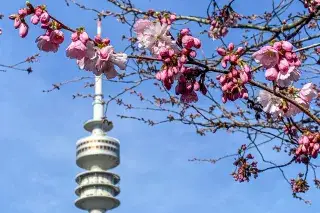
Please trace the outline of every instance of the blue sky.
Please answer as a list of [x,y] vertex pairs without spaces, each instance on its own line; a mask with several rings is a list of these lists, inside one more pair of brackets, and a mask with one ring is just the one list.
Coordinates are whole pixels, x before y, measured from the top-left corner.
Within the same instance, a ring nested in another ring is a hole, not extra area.
[[[297,213],[302,211],[315,213],[320,207],[318,200],[319,192],[311,190],[305,198],[313,200],[313,206],[308,206],[291,197],[290,189],[278,171],[273,171],[263,174],[256,180],[241,184],[235,182],[229,174],[233,171],[232,160],[223,161],[215,165],[203,163],[191,163],[187,160],[195,157],[204,158],[214,158],[231,153],[244,142],[245,138],[238,135],[222,132],[204,137],[195,134],[194,129],[178,124],[172,124],[164,126],[150,127],[132,120],[121,120],[114,115],[127,112],[114,104],[110,107],[108,116],[114,121],[115,128],[108,134],[121,140],[121,165],[113,171],[121,176],[121,193],[119,197],[122,205],[113,212],[171,213],[182,212],[187,213],[196,212],[207,213],[211,212],[226,213],[238,211],[249,213],[262,212],[266,213],[287,212]],[[67,212],[71,213],[82,212],[72,204],[76,198],[74,191],[76,184],[73,178],[82,171],[75,165],[75,144],[78,139],[89,134],[82,129],[82,124],[92,116],[91,99],[72,99],[72,94],[81,91],[91,93],[90,89],[83,90],[83,83],[76,83],[63,87],[62,90],[46,94],[42,90],[51,88],[51,84],[85,75],[75,67],[75,61],[66,60],[63,46],[57,54],[41,54],[40,61],[32,66],[35,71],[30,75],[15,71],[1,73],[0,84],[2,88],[0,92],[1,120],[0,127],[2,131],[0,138],[2,154],[2,172],[0,178],[1,195],[0,204],[6,212],[17,213],[54,213]],[[41,33],[41,29],[32,26],[30,33],[26,39],[20,39],[11,22],[6,19],[0,22],[4,34],[0,38],[0,63],[12,64],[38,52],[34,40]],[[38,4],[46,3],[51,14],[75,28],[84,25],[92,36],[95,30],[94,13],[80,11],[77,7],[67,7],[63,0],[48,1],[38,0],[31,3]],[[162,0],[161,2],[152,0],[137,0],[137,5],[146,8],[176,9],[183,4],[187,6],[183,9],[177,11],[192,14],[201,14],[206,5],[192,4],[193,0]],[[103,33],[109,37],[118,51],[124,47],[120,39],[120,34],[127,33],[126,28],[112,19],[108,19],[103,22]],[[23,0],[6,1],[1,4],[1,12],[7,16],[15,12],[25,4]],[[245,7],[242,0],[235,7],[250,14],[256,10],[257,2],[253,0],[248,0]],[[269,159],[285,160],[282,155],[272,152],[269,147],[264,147]],[[104,90],[105,94],[117,92],[121,87],[105,83]],[[89,3],[92,7],[108,9],[107,1],[96,1]],[[269,0],[258,1],[261,8],[269,8]],[[215,49],[217,44],[207,42],[206,51]],[[288,173],[295,177],[296,171],[288,168]],[[127,96],[126,100],[135,103],[136,100]],[[298,164],[296,168],[303,168]]]

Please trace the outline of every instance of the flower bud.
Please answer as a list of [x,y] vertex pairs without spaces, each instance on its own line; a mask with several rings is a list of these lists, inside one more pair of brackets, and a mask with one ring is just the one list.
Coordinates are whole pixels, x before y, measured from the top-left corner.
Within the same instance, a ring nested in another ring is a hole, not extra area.
[[231,43],[228,45],[228,50],[231,51],[233,51],[235,46],[233,45],[235,44]]
[[28,27],[25,23],[21,23],[19,29],[19,33],[20,37],[25,38],[27,36],[28,32]]
[[226,54],[226,50],[223,48],[218,48],[217,51],[220,56],[225,56]]
[[270,68],[266,70],[265,76],[267,80],[272,81],[276,80],[278,76],[278,72],[276,68]]

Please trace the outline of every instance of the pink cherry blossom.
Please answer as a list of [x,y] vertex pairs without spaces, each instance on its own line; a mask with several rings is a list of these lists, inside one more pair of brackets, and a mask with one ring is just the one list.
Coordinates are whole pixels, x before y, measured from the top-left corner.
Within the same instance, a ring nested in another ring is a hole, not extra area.
[[256,61],[256,62],[260,63],[266,68],[270,68],[274,66],[278,63],[279,59],[279,55],[278,51],[274,48],[270,46],[264,46],[266,47],[262,47],[259,51],[255,52],[252,56]]
[[263,111],[269,114],[275,118],[284,113],[280,110],[280,108],[279,107],[281,103],[281,99],[275,96],[267,91],[263,90],[261,90],[258,95],[257,100],[262,106],[263,107]]
[[88,71],[92,71],[95,73],[97,73],[98,72],[96,66],[97,61],[98,57],[97,50],[95,47],[93,42],[92,41],[88,41],[86,45],[87,48],[85,57],[80,60],[77,60],[77,63],[80,69],[83,69]]
[[57,52],[58,50],[59,45],[55,43],[52,42],[49,35],[41,35],[43,36],[39,36],[36,40],[37,44],[38,49],[45,52]]
[[312,99],[318,96],[316,89],[316,86],[312,83],[308,83],[304,85],[301,89],[299,93],[300,97],[307,102],[310,103]]
[[60,30],[55,30],[51,32],[50,37],[51,42],[59,45],[62,43],[63,43],[64,39],[64,35],[62,31]]
[[106,46],[107,47],[103,47],[101,50],[100,48],[99,54],[100,58],[104,60],[108,61],[110,57],[114,50],[112,46]]
[[[288,110],[285,114],[286,117],[289,117],[294,116],[302,112],[301,111],[297,106],[296,106],[290,103],[288,103]],[[304,100],[299,97],[298,97],[294,99],[299,105],[304,107],[305,108],[309,108],[309,103],[308,103]]]
[[146,28],[148,28],[152,23],[152,22],[146,19],[140,19],[136,21],[134,25],[134,31],[138,34],[142,34]]
[[158,22],[154,24],[153,23],[146,27],[142,33],[137,34],[137,36],[138,44],[139,48],[145,48],[150,50],[154,55],[158,55],[161,48],[164,47],[173,49],[177,50],[177,46],[170,36],[169,37],[168,32],[170,28],[170,26],[166,24],[162,24],[162,25]]
[[280,71],[279,73],[276,81],[279,86],[281,87],[285,87],[289,86],[292,82],[295,82],[299,80],[300,76],[300,72],[296,67],[292,66],[290,68],[289,66],[288,72],[286,74],[282,74]]
[[67,58],[68,57],[72,59],[75,59],[80,60],[85,57],[86,53],[86,46],[79,40],[77,41],[73,41],[68,47],[66,51]]

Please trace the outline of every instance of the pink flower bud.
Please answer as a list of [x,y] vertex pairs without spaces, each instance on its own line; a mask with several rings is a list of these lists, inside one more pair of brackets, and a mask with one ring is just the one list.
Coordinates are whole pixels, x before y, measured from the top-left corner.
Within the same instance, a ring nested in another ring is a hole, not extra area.
[[16,17],[14,21],[14,28],[16,28],[16,29],[20,27],[21,23],[22,23],[20,17]]
[[185,28],[180,31],[181,36],[185,36],[190,34],[190,30],[187,28]]
[[276,50],[281,50],[282,46],[281,42],[275,42],[273,46]]
[[186,35],[187,36],[183,36],[182,39],[182,43],[185,48],[190,49],[194,46],[194,38],[192,36]]
[[198,38],[194,38],[194,47],[198,49],[201,47],[201,42]]
[[221,56],[225,56],[226,54],[226,50],[225,49],[220,47],[220,48],[217,49],[218,54]]
[[231,43],[228,45],[228,50],[231,51],[233,51],[235,46],[233,45],[235,44]]
[[249,78],[246,72],[241,72],[240,74],[240,78],[244,84],[248,82],[249,80]]
[[21,23],[20,27],[19,28],[19,33],[20,37],[25,38],[27,36],[28,32],[28,27],[25,23]]
[[[89,37],[87,33],[86,32],[82,32],[79,37],[80,40],[83,44],[87,44],[86,43],[89,39]],[[104,40],[103,41],[104,43]]]
[[277,69],[273,68],[270,68],[266,70],[265,76],[267,80],[272,81],[276,80],[278,75],[278,73]]
[[289,65],[288,61],[284,58],[283,58],[278,65],[278,67],[281,72],[285,74],[287,73],[289,69]]
[[74,42],[80,39],[79,38],[79,37],[77,32],[75,32],[71,34],[71,40]]
[[238,47],[236,52],[239,56],[240,55],[244,53],[244,48],[242,47]]
[[251,71],[249,66],[246,64],[244,66],[244,70],[246,73],[250,73],[250,71]]
[[228,67],[227,66],[227,64],[226,60],[222,60],[221,62],[221,66],[224,68]]
[[39,23],[40,19],[37,15],[33,15],[32,17],[31,15],[31,20],[30,20],[32,24],[37,25]]
[[293,46],[290,42],[286,41],[283,41],[282,43],[282,47],[285,51],[290,52],[293,50]]
[[43,12],[40,17],[40,19],[41,23],[46,24],[50,21],[50,17],[48,13],[47,12]]

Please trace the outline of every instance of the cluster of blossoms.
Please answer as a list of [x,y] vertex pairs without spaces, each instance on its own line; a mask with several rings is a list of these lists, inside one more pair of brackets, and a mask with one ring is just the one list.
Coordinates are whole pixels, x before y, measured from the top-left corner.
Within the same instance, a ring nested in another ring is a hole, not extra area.
[[298,57],[293,51],[293,46],[290,42],[286,41],[281,41],[279,42],[275,42],[273,46],[267,46],[263,47],[252,55],[255,60],[259,63],[263,65],[263,67],[267,69],[265,75],[266,79],[271,81],[275,81],[279,87],[287,87],[293,82],[298,81],[300,77],[300,73],[298,67],[302,64]]
[[302,179],[303,175],[304,174],[299,174],[299,177],[296,179],[291,179],[290,184],[291,184],[292,192],[295,194],[300,193],[304,193],[308,191],[309,190],[309,186],[306,180]]
[[209,32],[209,37],[213,38],[214,39],[218,39],[226,36],[228,32],[228,28],[236,25],[237,23],[241,18],[241,16],[234,11],[229,7],[225,6],[220,12],[219,15],[214,16],[213,20],[211,20],[211,24]]
[[189,58],[196,58],[196,51],[192,48],[198,49],[202,46],[200,40],[192,36],[189,29],[182,29],[176,42],[169,34],[170,26],[165,23],[160,23],[158,22],[154,23],[145,19],[140,19],[135,23],[134,27],[137,37],[139,47],[147,49],[156,57],[164,63],[161,69],[156,75],[157,79],[162,81],[165,87],[170,90],[175,80],[178,82],[175,90],[177,95],[181,95],[181,102],[187,103],[199,101],[196,91],[200,91],[204,94],[206,94],[207,90],[203,82],[195,80],[195,77],[199,75],[199,71],[191,67],[187,67],[186,64]]
[[255,158],[251,154],[247,154],[245,158],[244,156],[245,152],[247,149],[247,148],[246,144],[243,144],[238,150],[238,154],[241,156],[233,163],[237,168],[237,170],[231,174],[235,180],[236,181],[242,182],[246,181],[248,182],[252,174],[256,179],[258,176],[257,162],[254,161],[250,163],[247,162]]
[[320,132],[314,133],[312,133],[308,132],[300,137],[298,141],[299,143],[299,145],[295,152],[296,160],[296,162],[308,164],[310,158],[317,158],[320,148]]
[[156,14],[155,14],[158,18],[161,23],[164,24],[171,25],[176,19],[176,15],[174,14],[169,13],[165,13],[161,14],[162,13],[158,13]]
[[176,51],[178,50],[175,42],[171,37],[169,34],[170,25],[164,24],[159,23],[161,22],[151,22],[150,20],[144,19],[138,19],[134,26],[134,31],[136,32],[137,36],[138,44],[139,48],[141,48],[148,49],[153,55],[158,56],[161,48],[173,49]]
[[320,0],[304,0],[304,4],[305,8],[308,8],[309,12],[312,13],[316,12],[317,11],[317,7],[319,7],[320,5]]
[[226,68],[230,62],[229,72],[226,74],[216,76],[221,86],[223,93],[222,101],[225,103],[229,100],[234,101],[238,99],[238,98],[242,98],[247,99],[248,97],[248,92],[245,85],[251,78],[251,71],[249,66],[240,58],[244,51],[244,47],[240,47],[235,50],[234,44],[230,43],[227,49],[223,48],[218,48],[217,51],[219,55],[223,57],[221,63],[223,68]]
[[[263,109],[263,111],[275,118],[280,117],[288,117],[293,116],[301,112],[299,108],[292,104],[264,90],[261,90],[257,98],[257,101],[262,105]],[[288,88],[288,97],[290,97],[294,100],[300,105],[306,108],[309,108],[310,104],[313,99],[313,98],[317,97],[318,93],[315,85],[311,83],[306,83],[301,89],[297,89],[292,87]]]
[[61,29],[61,25],[55,21],[50,19],[51,18],[46,9],[45,5],[42,5],[35,8],[31,5],[27,3],[27,7],[19,10],[18,14],[14,14],[10,16],[10,19],[14,20],[14,26],[16,29],[19,28],[19,35],[23,38],[27,36],[29,28],[25,20],[26,17],[31,15],[30,22],[35,25],[41,24],[41,28],[46,30],[45,34],[40,36],[36,39],[37,45],[40,50],[47,52],[57,52],[60,44],[64,42],[64,35]]
[[46,52],[57,52],[60,46],[64,41],[64,34],[61,30],[63,29],[73,31],[71,38],[72,41],[66,50],[66,55],[71,59],[76,59],[79,68],[94,72],[97,75],[104,73],[109,79],[117,76],[117,73],[114,67],[116,65],[123,70],[125,69],[127,60],[127,55],[123,53],[115,53],[113,48],[110,44],[110,39],[101,39],[99,34],[94,40],[90,39],[84,28],[79,28],[74,31],[66,27],[51,17],[47,11],[45,5],[34,7],[28,2],[26,2],[27,8],[20,9],[18,13],[10,16],[11,19],[14,20],[14,27],[19,29],[19,33],[22,38],[26,37],[29,28],[25,21],[26,16],[32,15],[30,20],[32,24],[37,25],[41,22],[41,28],[47,30],[43,35],[39,36],[36,40],[39,50]]
[[254,178],[257,178],[258,176],[257,162],[255,161],[248,163],[248,161],[253,159],[253,155],[249,154],[244,158],[245,157],[241,157],[234,162],[234,164],[237,168],[236,172],[233,172],[232,175],[235,181],[243,182],[246,181],[248,182],[252,174]]

